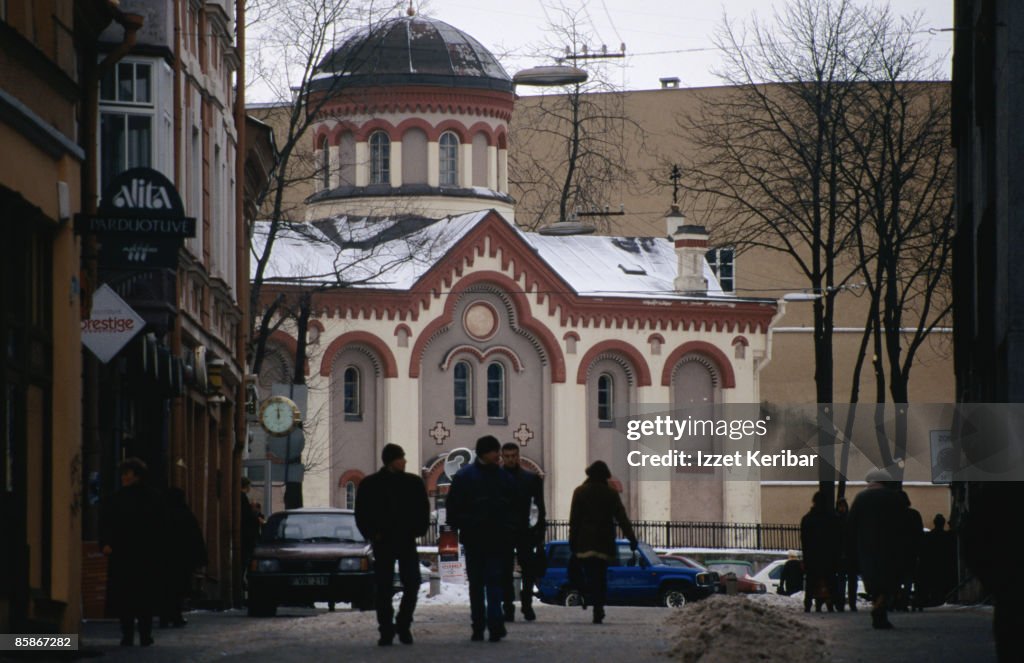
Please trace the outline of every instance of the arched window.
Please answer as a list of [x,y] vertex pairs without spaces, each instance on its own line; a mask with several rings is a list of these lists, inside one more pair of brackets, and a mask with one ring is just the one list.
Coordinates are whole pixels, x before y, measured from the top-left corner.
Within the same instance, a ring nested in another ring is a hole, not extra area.
[[489,419],[504,419],[506,415],[505,410],[505,373],[504,366],[499,362],[491,362],[487,367],[487,415]]
[[354,366],[348,366],[344,372],[344,415],[347,417],[357,417],[361,415],[361,376],[358,368]]
[[472,380],[472,370],[469,364],[464,361],[460,361],[455,365],[453,373],[454,379],[454,413],[455,417],[465,419],[472,418],[473,414],[472,407],[472,393],[473,389]]
[[354,509],[355,507],[357,487],[354,481],[348,481],[345,485],[345,509]]
[[384,131],[377,131],[371,135],[369,142],[370,150],[370,184],[386,184],[390,183],[390,138]]
[[324,136],[321,147],[321,183],[324,190],[330,188],[330,148],[328,139]]
[[613,419],[614,395],[614,381],[611,375],[604,373],[599,376],[597,386],[597,406],[598,420],[601,422],[611,422]]
[[459,141],[457,136],[453,132],[449,131],[441,135],[439,142],[439,153],[440,157],[439,170],[439,176],[440,184],[454,186],[458,184],[458,157]]

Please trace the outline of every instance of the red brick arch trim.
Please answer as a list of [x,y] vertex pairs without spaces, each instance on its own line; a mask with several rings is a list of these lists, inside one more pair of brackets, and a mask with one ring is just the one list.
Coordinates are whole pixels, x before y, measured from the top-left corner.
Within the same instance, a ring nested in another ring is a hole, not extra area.
[[499,149],[508,149],[508,137],[507,132],[504,127],[500,127],[496,132],[496,139],[497,145]]
[[597,357],[605,353],[618,353],[625,356],[633,366],[637,377],[637,387],[651,386],[651,375],[649,367],[643,355],[634,347],[623,341],[613,339],[600,342],[587,351],[581,360],[577,374],[577,384],[586,384],[590,367]]
[[353,482],[357,487],[365,476],[364,472],[357,469],[350,469],[345,472],[339,477],[337,485],[338,488],[344,488],[349,481]]
[[361,125],[357,130],[355,134],[355,140],[358,142],[367,142],[373,133],[379,130],[385,132],[389,137],[391,141],[401,141],[401,136],[394,125],[387,121],[379,118],[375,118]]
[[428,141],[433,132],[433,126],[427,121],[420,118],[408,118],[399,123],[395,130],[400,140],[404,138],[405,134],[412,129],[420,129],[425,135]]
[[750,344],[747,338],[742,335],[738,335],[732,340],[731,345],[735,346],[738,344],[748,347]]
[[406,323],[401,323],[395,327],[393,334],[397,337],[400,332],[404,331],[407,338],[411,338],[413,334],[411,329]]
[[342,136],[347,133],[352,134],[354,140],[358,130],[358,126],[347,120],[338,121],[330,131],[329,135],[331,144],[335,146],[340,145]]
[[687,354],[700,354],[707,358],[713,363],[720,373],[722,388],[735,388],[736,384],[734,371],[731,363],[726,355],[717,347],[705,341],[690,341],[676,348],[667,358],[663,369],[661,382],[662,386],[670,386],[673,372],[679,361]]
[[581,341],[578,333],[574,331],[567,331],[563,336],[563,341],[571,338],[577,342]]
[[[268,338],[268,341],[282,347],[286,350],[293,366],[297,353],[298,345],[297,340],[287,333],[280,330],[274,330]],[[310,375],[308,355],[304,361],[303,371],[305,375]]]
[[488,358],[496,354],[500,354],[506,357],[512,365],[513,369],[518,373],[522,373],[525,369],[517,353],[512,349],[506,346],[492,346],[482,351],[474,346],[466,345],[461,345],[450,350],[442,362],[440,368],[445,371],[448,371],[452,363],[459,354],[468,354],[474,357],[482,364],[487,362]]
[[467,133],[470,143],[477,134],[484,134],[487,139],[487,145],[495,148],[497,144],[496,133],[492,126],[485,122],[478,122],[469,127]]
[[323,353],[320,369],[320,375],[325,377],[330,375],[333,364],[338,354],[344,350],[347,345],[362,344],[372,349],[378,356],[382,364],[384,378],[394,378],[398,376],[397,363],[391,350],[381,339],[374,335],[363,331],[352,331],[341,335],[334,339]]
[[649,336],[647,340],[648,344],[656,342],[662,345],[666,344],[665,343],[665,339],[660,333],[656,333]]
[[445,303],[444,311],[429,324],[418,336],[411,354],[409,373],[409,378],[419,378],[423,355],[429,342],[451,324],[453,320],[455,307],[462,293],[474,285],[485,283],[498,287],[512,302],[515,308],[519,326],[532,334],[544,350],[551,370],[552,383],[564,383],[566,379],[565,359],[557,340],[549,329],[533,317],[528,298],[522,291],[522,286],[504,274],[493,271],[481,271],[466,275],[452,287]]
[[465,144],[472,141],[467,132],[466,126],[461,121],[449,119],[441,122],[434,127],[432,134],[428,133],[432,142],[438,142],[443,134],[448,131],[453,132],[458,138],[460,145]]

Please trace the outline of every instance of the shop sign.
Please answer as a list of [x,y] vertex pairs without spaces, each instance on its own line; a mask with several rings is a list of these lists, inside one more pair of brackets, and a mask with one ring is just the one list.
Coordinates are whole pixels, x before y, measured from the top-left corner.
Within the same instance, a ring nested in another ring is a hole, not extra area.
[[136,335],[145,327],[145,320],[139,315],[107,285],[103,284],[94,293],[90,319],[82,321],[82,342],[102,363],[108,363]]

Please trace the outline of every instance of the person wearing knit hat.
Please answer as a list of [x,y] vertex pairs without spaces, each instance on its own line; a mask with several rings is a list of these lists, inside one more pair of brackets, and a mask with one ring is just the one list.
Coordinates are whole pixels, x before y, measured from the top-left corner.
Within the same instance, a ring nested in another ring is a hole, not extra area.
[[494,436],[486,435],[476,441],[476,460],[460,469],[452,480],[446,502],[447,524],[458,531],[460,539],[465,549],[466,569],[469,583],[472,641],[482,641],[486,627],[491,642],[497,642],[507,635],[502,607],[503,601],[503,576],[513,545],[517,524],[516,512],[514,508],[517,487],[513,476],[499,466],[501,444]]
[[[423,480],[417,475],[405,472],[406,463],[405,452],[400,445],[388,443],[381,451],[383,466],[379,471],[364,478],[357,488],[355,512],[357,526],[363,536],[373,546],[376,595],[376,609],[380,636],[378,646],[391,646],[396,633],[403,644],[413,644],[411,626],[421,580],[419,557],[415,539],[425,534],[429,526],[429,501]],[[394,566],[397,561],[403,591],[398,613],[394,619],[392,602]]]
[[847,531],[850,536],[846,546],[848,555],[859,571],[868,593],[874,597],[873,608],[871,612],[872,626],[877,629],[893,629],[888,617],[899,585],[903,552],[907,504],[901,493],[886,486],[892,476],[884,470],[874,469],[865,476],[869,486],[856,495],[847,517]]

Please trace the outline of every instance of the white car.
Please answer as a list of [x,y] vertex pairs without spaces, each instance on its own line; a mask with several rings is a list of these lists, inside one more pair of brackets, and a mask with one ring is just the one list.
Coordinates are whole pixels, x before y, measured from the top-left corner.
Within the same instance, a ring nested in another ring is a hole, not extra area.
[[[784,565],[789,560],[785,559],[779,559],[771,562],[752,577],[753,579],[766,585],[768,593],[777,593]],[[857,591],[859,596],[865,595],[866,591],[862,580],[858,579],[858,586]]]

